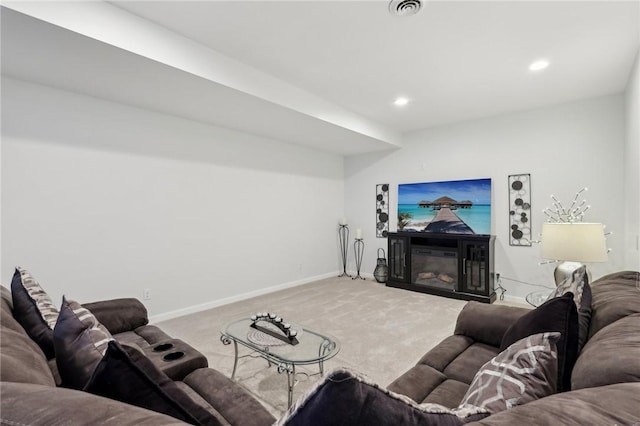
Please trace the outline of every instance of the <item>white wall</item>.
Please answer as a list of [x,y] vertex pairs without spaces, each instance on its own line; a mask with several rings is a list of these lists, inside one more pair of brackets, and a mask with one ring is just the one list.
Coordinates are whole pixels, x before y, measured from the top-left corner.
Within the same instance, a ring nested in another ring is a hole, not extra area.
[[[350,157],[341,157],[15,80],[3,78],[1,167],[2,203],[1,281],[8,286],[15,264],[29,268],[56,300],[64,293],[81,301],[130,296],[141,298],[143,288],[152,288],[152,300],[145,302],[154,316],[228,300],[333,274],[341,267],[336,244],[336,221],[346,213],[352,229],[363,228],[365,241],[364,274],[374,271],[377,247],[386,247],[386,239],[375,239],[375,184],[391,183],[391,225],[395,231],[397,183],[489,177],[493,179],[493,232],[496,236],[496,269],[502,276],[531,283],[551,285],[552,265],[539,266],[539,249],[508,246],[508,174],[532,173],[533,231],[539,233],[543,220],[541,210],[548,205],[551,193],[567,201],[583,186],[590,187],[586,197],[593,206],[586,219],[605,222],[615,234],[608,241],[613,250],[608,263],[590,265],[595,277],[622,268],[639,269],[626,237],[637,223],[637,183],[638,143],[638,64],[625,99],[622,94],[409,133],[404,149]],[[534,287],[506,280],[507,295],[522,297]],[[349,270],[355,270],[352,245],[349,251]]]
[[626,92],[626,120],[627,130],[625,150],[625,217],[627,227],[624,250],[625,254],[625,269],[640,270],[640,141],[640,50],[636,56],[635,63],[630,76]]
[[258,294],[275,286],[288,286],[338,271],[335,224],[343,214],[343,161],[342,157],[53,89],[3,77],[2,109],[2,281],[8,286],[15,264],[29,269],[56,301],[64,294],[81,302],[116,297],[142,297],[143,289],[151,288],[152,299],[145,303],[153,316],[202,304],[232,299],[244,294]]
[[587,186],[586,198],[592,207],[586,216],[586,221],[603,222],[616,234],[607,241],[613,250],[608,263],[590,265],[594,278],[623,267],[625,226],[623,206],[624,202],[624,99],[621,94],[596,99],[429,129],[409,134],[402,150],[348,157],[345,161],[345,198],[346,212],[353,227],[362,228],[365,241],[365,253],[363,269],[367,272],[374,271],[377,247],[386,247],[387,240],[375,238],[375,184],[391,183],[391,230],[396,230],[397,184],[402,183],[468,179],[489,177],[493,180],[492,232],[496,237],[496,271],[511,279],[502,281],[508,296],[522,297],[536,288],[515,281],[553,286],[552,273],[554,265],[540,265],[539,244],[528,247],[510,247],[508,240],[508,174],[531,173],[532,179],[533,235],[539,235],[544,218],[541,211],[550,204],[550,194],[569,203],[577,191]]

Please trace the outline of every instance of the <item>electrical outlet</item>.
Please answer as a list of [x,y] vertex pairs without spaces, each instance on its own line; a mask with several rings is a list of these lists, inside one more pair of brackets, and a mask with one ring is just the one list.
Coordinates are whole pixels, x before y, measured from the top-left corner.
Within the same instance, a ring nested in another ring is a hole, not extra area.
[[151,298],[151,289],[149,288],[147,288],[143,290],[143,300],[150,300]]

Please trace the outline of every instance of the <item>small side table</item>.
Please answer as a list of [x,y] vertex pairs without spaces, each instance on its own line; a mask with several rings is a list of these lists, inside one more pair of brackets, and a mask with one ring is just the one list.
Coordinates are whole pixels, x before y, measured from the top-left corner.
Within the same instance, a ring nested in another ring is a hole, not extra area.
[[549,296],[553,290],[551,289],[544,289],[546,290],[535,291],[530,293],[525,296],[526,301],[532,306],[537,307],[541,305],[548,300]]

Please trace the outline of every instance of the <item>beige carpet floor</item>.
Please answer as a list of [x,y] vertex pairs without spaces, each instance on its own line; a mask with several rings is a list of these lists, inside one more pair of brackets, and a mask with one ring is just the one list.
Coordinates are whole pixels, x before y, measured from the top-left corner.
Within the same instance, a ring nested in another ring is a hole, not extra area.
[[[325,363],[325,372],[340,367],[355,369],[380,385],[386,386],[418,361],[423,354],[453,332],[457,315],[467,302],[387,287],[372,280],[354,280],[343,277],[327,279],[182,317],[157,323],[167,333],[192,345],[207,357],[210,366],[230,376],[232,371],[234,354],[233,345],[225,346],[220,341],[220,330],[227,322],[263,311],[276,313],[288,321],[315,331],[328,333],[336,337],[341,345],[340,353]],[[235,379],[258,398],[277,418],[287,410],[287,374],[279,374],[274,366],[269,367],[264,359],[247,357],[240,360]],[[294,400],[319,379],[319,375],[298,374],[299,381],[294,390]],[[318,371],[315,365],[296,369],[311,374]],[[248,350],[241,347],[241,354],[249,354]]]

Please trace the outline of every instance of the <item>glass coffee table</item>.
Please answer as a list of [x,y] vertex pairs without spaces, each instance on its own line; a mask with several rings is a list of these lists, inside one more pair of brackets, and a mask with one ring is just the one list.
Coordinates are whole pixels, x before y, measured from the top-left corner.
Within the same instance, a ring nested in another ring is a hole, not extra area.
[[[333,357],[340,351],[340,345],[336,338],[311,330],[289,325],[296,336],[292,340],[296,342],[295,344],[266,335],[251,326],[256,321],[251,318],[244,318],[227,323],[222,329],[220,340],[224,345],[234,344],[235,355],[231,379],[235,378],[239,358],[243,358],[251,355],[239,356],[238,344],[247,347],[271,364],[276,365],[279,373],[287,372],[288,398],[288,406],[291,407],[293,390],[295,384],[296,366],[318,364],[320,376],[324,374],[324,361]],[[272,326],[271,330],[278,332],[277,328]]]

